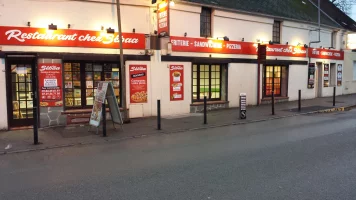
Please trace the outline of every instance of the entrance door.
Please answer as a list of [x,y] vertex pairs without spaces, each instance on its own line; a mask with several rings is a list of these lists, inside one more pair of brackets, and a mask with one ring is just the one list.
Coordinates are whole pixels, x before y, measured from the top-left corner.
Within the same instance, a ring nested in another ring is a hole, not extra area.
[[32,89],[34,77],[33,78],[34,68],[34,58],[7,58],[7,67],[6,71],[7,75],[7,86],[8,108],[8,116],[9,124],[10,128],[17,127],[25,126],[29,126],[33,125],[34,121],[33,110],[33,96]]
[[316,63],[316,69],[315,80],[316,78],[315,83],[315,87],[316,97],[322,97],[323,78],[322,63]]
[[265,69],[265,77],[264,84],[265,82],[264,89],[265,93],[264,94],[265,97],[269,97],[272,96],[272,91],[274,91],[274,95],[277,96],[281,96],[281,86],[282,78],[281,74],[282,70],[281,71],[281,66],[266,66]]

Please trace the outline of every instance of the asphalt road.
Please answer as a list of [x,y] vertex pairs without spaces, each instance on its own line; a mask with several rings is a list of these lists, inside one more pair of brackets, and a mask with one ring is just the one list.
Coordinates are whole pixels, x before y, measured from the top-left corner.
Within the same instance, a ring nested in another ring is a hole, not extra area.
[[200,131],[154,136],[107,144],[57,149],[0,156],[0,200],[25,200],[36,199],[50,200],[54,199],[65,200],[113,199],[118,200],[210,200],[248,200],[253,199],[272,200],[318,200],[356,199],[356,111],[309,116],[301,116],[238,126],[233,126]]

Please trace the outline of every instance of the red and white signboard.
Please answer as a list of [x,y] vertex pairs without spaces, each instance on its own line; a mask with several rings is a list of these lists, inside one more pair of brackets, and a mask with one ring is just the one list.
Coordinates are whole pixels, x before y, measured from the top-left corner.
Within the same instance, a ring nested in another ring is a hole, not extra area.
[[[20,27],[16,27],[0,26],[0,45],[10,45],[33,46],[46,46],[69,47],[76,47],[99,48],[119,48],[119,37],[117,33],[113,34],[107,34],[106,32],[94,31],[80,30],[66,29],[54,30],[50,30],[43,28]],[[136,33],[123,33],[122,40],[124,49],[145,49],[145,35]]]
[[306,48],[298,46],[282,45],[267,45],[266,52],[267,52],[267,56],[277,56],[296,57],[305,57],[307,56],[307,52]]
[[129,66],[130,86],[130,103],[147,103],[147,95],[148,97],[147,90],[147,65],[131,65]]
[[170,65],[169,69],[170,83],[170,100],[173,101],[177,101],[184,100],[184,66],[182,65]]
[[162,0],[161,2],[157,3],[157,9],[158,31],[158,35],[162,36],[169,36],[169,4],[168,0]]
[[[217,40],[198,38],[176,37],[171,36],[170,40],[172,44],[172,51],[187,52],[213,53],[234,54],[257,55],[258,47],[256,43],[247,42],[231,41]],[[267,45],[267,56],[278,56],[301,57],[306,57],[306,50],[304,47],[284,45]]]
[[171,36],[170,40],[172,44],[172,51],[186,52],[190,52],[213,53],[236,54],[242,54],[257,55],[257,45],[254,45],[254,43],[242,42],[227,41],[219,40],[212,40],[200,38],[175,37]]
[[38,65],[39,86],[40,102],[40,106],[45,107],[56,107],[63,106],[62,93],[62,65],[58,63],[42,63]]
[[322,49],[316,48],[318,49],[309,48],[308,52],[308,56],[312,58],[330,59],[337,60],[344,60],[344,53],[343,51],[331,50]]

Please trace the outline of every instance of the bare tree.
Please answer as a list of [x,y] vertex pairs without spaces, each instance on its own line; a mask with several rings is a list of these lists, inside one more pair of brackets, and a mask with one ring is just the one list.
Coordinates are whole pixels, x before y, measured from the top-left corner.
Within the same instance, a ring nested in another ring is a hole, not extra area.
[[353,4],[354,5],[356,2],[356,0],[329,0],[341,10],[347,14],[350,14],[350,12]]

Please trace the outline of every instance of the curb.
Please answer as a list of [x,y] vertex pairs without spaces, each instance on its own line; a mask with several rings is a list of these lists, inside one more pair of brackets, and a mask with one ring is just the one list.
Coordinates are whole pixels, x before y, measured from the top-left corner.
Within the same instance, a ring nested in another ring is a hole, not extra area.
[[126,137],[115,139],[106,139],[102,141],[94,142],[86,142],[88,143],[83,142],[75,143],[60,145],[56,145],[38,148],[32,148],[20,150],[10,151],[0,151],[0,156],[3,155],[9,154],[24,153],[28,152],[48,150],[50,149],[65,148],[77,146],[91,145],[95,144],[99,144],[109,142],[116,142],[126,140],[139,138],[146,137],[151,135],[160,134],[170,134],[186,132],[190,131],[207,130],[205,129],[224,127],[230,126],[234,126],[261,122],[273,120],[287,118],[297,116],[315,114],[327,113],[348,111],[356,107],[356,104],[351,106],[333,108],[321,110],[302,113],[298,113],[289,115],[280,116],[262,119],[246,121],[229,123],[223,124],[212,125],[201,127],[193,128],[181,129],[170,131],[160,131],[149,135],[147,134],[143,134]]

